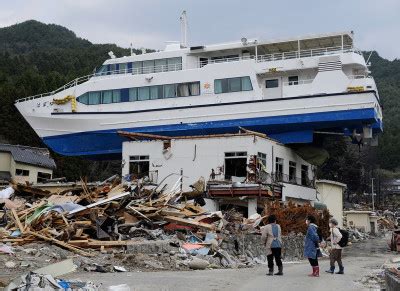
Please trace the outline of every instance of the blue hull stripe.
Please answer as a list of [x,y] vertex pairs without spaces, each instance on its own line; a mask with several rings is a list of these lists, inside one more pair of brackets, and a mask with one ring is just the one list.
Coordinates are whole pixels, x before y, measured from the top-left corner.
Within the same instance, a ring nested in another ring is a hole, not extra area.
[[[374,109],[362,109],[304,114],[281,116],[226,120],[220,120],[207,122],[189,123],[144,127],[132,128],[118,128],[110,130],[85,132],[53,136],[43,138],[46,145],[59,154],[71,156],[97,156],[120,155],[122,151],[122,142],[127,140],[117,135],[115,131],[120,130],[138,132],[160,134],[172,136],[193,135],[200,135],[220,133],[229,133],[238,132],[238,127],[241,126],[256,131],[263,132],[276,139],[284,143],[308,143],[312,142],[312,134],[313,130],[333,130],[343,132],[345,130],[360,129],[365,124],[380,124]],[[381,132],[381,126],[373,126],[375,132]]]

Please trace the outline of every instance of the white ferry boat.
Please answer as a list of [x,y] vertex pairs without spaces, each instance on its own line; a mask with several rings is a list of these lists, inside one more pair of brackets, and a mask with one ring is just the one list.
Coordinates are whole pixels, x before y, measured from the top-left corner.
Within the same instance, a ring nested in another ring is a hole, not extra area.
[[263,132],[285,144],[296,143],[312,143],[315,132],[325,132],[341,133],[369,139],[382,131],[382,113],[377,88],[362,53],[354,47],[352,31],[279,40],[242,39],[236,42],[188,47],[183,43],[169,43],[164,51],[117,57],[110,52],[110,56],[94,74],[79,78],[52,92],[17,100],[15,105],[30,125],[49,147],[62,155],[94,157],[120,155],[123,138],[116,134],[118,130],[176,136],[236,132],[239,126],[252,130]]

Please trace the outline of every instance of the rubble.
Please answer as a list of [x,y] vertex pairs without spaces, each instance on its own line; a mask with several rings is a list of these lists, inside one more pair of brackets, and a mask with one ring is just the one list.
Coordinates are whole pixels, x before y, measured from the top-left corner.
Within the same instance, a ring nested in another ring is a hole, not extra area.
[[[117,175],[99,184],[90,186],[83,181],[80,187],[58,193],[52,193],[21,184],[14,185],[15,192],[9,197],[13,201],[18,201],[18,208],[6,209],[7,224],[0,231],[0,254],[0,263],[13,262],[13,269],[4,269],[4,274],[11,278],[18,274],[24,274],[28,271],[46,269],[49,264],[66,264],[62,269],[71,271],[76,270],[88,272],[117,272],[208,269],[217,268],[243,268],[266,262],[265,250],[260,239],[260,228],[271,211],[277,211],[277,204],[268,204],[263,215],[256,214],[246,218],[239,212],[234,209],[224,211],[208,212],[190,198],[199,196],[181,192],[180,180],[168,191],[143,179],[135,181],[121,181]],[[283,255],[290,260],[302,258],[302,244],[304,236],[296,234],[304,229],[286,223],[284,245],[291,245]],[[311,213],[311,206],[299,207],[289,205],[280,218],[284,224],[285,214],[291,219],[300,219],[303,225],[305,215]],[[43,271],[39,274],[49,275],[60,285],[65,284],[55,279],[63,274]],[[51,265],[55,271],[58,265]]]

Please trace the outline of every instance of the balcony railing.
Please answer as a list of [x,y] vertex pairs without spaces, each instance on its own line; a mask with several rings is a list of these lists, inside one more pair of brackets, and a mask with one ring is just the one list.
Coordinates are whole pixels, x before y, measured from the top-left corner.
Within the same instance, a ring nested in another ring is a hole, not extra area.
[[298,177],[292,176],[285,174],[277,172],[278,173],[272,173],[271,176],[273,181],[279,183],[289,183],[301,186],[309,187],[313,187],[313,184],[311,180],[307,177]]

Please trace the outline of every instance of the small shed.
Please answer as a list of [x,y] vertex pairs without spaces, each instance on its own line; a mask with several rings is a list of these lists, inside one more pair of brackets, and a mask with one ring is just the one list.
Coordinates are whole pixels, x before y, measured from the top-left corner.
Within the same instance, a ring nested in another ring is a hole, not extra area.
[[317,180],[316,185],[318,196],[318,201],[326,205],[330,213],[338,222],[339,226],[343,226],[343,194],[345,187],[346,189],[346,184],[334,181],[328,180]]
[[346,211],[344,212],[347,218],[347,226],[353,227],[362,231],[364,231],[368,233],[375,234],[378,232],[377,222],[378,218],[373,211],[362,211],[352,210],[350,211]]

